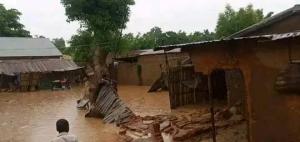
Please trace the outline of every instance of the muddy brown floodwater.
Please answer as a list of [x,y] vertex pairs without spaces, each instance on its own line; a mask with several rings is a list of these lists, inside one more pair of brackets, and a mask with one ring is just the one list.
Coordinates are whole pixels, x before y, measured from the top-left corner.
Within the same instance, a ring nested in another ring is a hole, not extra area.
[[165,92],[161,92],[147,93],[147,92],[150,87],[148,86],[119,86],[119,88],[118,92],[120,97],[127,105],[136,115],[144,116],[149,115],[154,115],[170,113],[171,112],[169,98],[168,92],[164,91]]
[[[42,91],[26,93],[22,93],[18,92],[14,93],[0,93],[0,142],[32,142],[51,141],[57,134],[55,128],[56,119],[64,118],[68,119],[70,123],[70,133],[77,135],[81,142],[114,142],[119,140],[118,128],[111,124],[104,124],[101,119],[91,118],[84,118],[85,111],[77,110],[76,105],[76,100],[80,98],[82,89],[81,87],[76,87],[71,90],[63,91]],[[147,90],[150,88],[147,86],[119,86],[119,95],[137,115],[153,115],[170,113],[169,100],[167,92],[152,93],[148,95]]]

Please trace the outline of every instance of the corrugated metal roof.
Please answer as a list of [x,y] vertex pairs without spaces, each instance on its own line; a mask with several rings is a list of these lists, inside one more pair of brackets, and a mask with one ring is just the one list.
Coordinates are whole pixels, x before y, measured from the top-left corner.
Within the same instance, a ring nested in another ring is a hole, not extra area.
[[[136,62],[138,57],[140,56],[155,55],[164,54],[164,50],[160,50],[148,49],[143,49],[141,50],[135,50],[130,52],[126,55],[121,56],[114,58],[115,60],[122,61],[132,62]],[[166,51],[167,54],[177,53],[181,53],[181,48],[175,48],[177,49],[173,49],[169,51]]]
[[15,75],[15,73],[21,73],[40,72],[50,72],[55,71],[59,72],[64,71],[68,71],[80,69],[82,67],[77,66],[72,60],[60,59],[33,59],[31,60],[0,60],[0,74],[10,75],[11,76]]
[[[144,50],[144,52],[142,52],[138,55],[140,56],[147,55],[149,55],[164,54],[164,50],[160,50],[156,51],[154,49],[150,49],[148,50]],[[172,50],[165,52],[169,54],[172,53],[180,53],[181,51],[181,49],[179,48],[177,48]]]
[[299,37],[300,36],[300,32],[299,31],[297,32],[293,32],[281,34],[276,34],[270,35],[272,41],[273,40],[278,40],[290,38]]
[[206,41],[196,42],[181,44],[171,45],[161,46],[157,48],[154,49],[157,50],[171,50],[177,48],[194,47],[199,47],[204,45],[208,45],[217,44],[223,43],[231,41],[249,40],[268,40],[272,41],[286,39],[291,38],[300,37],[300,32],[291,32],[289,33],[280,34],[262,35],[256,36],[242,37],[227,39],[216,40]]
[[0,57],[33,57],[52,56],[62,56],[62,54],[53,44],[49,39],[45,38],[32,38],[14,37],[0,37]]
[[279,13],[275,15],[265,19],[258,23],[248,27],[238,32],[233,34],[226,38],[235,38],[237,37],[248,36],[246,35],[255,31],[270,25],[274,23],[282,20],[300,11],[300,5],[295,5],[294,7],[290,8]]

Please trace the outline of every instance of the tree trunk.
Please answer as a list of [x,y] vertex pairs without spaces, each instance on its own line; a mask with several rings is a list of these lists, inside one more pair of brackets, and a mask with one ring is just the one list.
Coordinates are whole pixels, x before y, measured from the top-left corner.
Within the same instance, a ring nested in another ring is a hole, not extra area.
[[107,74],[108,72],[108,70],[106,64],[106,58],[108,54],[104,49],[100,47],[96,47],[95,49],[95,53],[93,59],[94,68],[95,78],[97,80],[97,84],[99,82],[102,77],[103,74]]
[[99,92],[100,87],[99,85],[101,81],[102,77],[102,75],[108,73],[107,70],[106,62],[106,58],[108,54],[103,48],[97,47],[94,50],[95,53],[93,57],[93,75],[89,76],[89,84],[90,82],[89,89],[88,88],[89,92],[90,90],[89,99],[92,105],[91,107],[93,107],[93,105],[95,102]]

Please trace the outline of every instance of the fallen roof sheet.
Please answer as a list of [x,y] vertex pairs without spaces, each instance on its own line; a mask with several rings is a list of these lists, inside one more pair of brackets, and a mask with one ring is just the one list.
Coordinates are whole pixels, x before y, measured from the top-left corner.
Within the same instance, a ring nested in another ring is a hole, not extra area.
[[34,38],[16,37],[0,37],[0,57],[30,57],[57,56],[62,56],[62,54],[53,44],[49,39],[45,38]]
[[9,76],[13,76],[17,73],[24,73],[39,72],[37,73],[46,72],[58,72],[76,70],[82,68],[78,66],[71,60],[61,59],[33,59],[31,60],[0,60],[0,74],[9,75]]
[[208,41],[194,42],[190,43],[180,44],[171,45],[161,46],[157,48],[154,49],[156,50],[170,50],[178,48],[192,47],[205,45],[212,44],[216,44],[223,43],[231,41],[249,40],[268,40],[272,41],[285,39],[297,37],[300,37],[300,32],[292,32],[288,33],[278,34],[264,35],[254,36],[244,37],[240,37],[228,39],[214,40]]

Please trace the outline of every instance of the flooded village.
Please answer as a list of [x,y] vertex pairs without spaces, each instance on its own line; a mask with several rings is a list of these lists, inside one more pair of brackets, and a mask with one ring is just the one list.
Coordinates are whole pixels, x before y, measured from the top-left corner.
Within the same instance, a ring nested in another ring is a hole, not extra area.
[[[69,21],[80,21],[85,29],[78,29],[78,35],[71,36],[71,41],[63,47],[53,40],[40,36],[22,35],[12,34],[0,29],[0,142],[38,142],[42,141],[89,142],[296,142],[300,141],[300,95],[300,51],[298,47],[300,43],[300,5],[295,5],[283,11],[269,14],[252,24],[245,26],[218,37],[218,27],[227,25],[219,22],[229,17],[239,19],[238,15],[245,12],[256,12],[263,15],[261,10],[254,10],[252,5],[238,11],[232,10],[228,4],[223,15],[219,13],[219,21],[215,33],[207,31],[200,34],[201,38],[194,39],[197,34],[185,35],[190,40],[183,40],[179,42],[170,42],[175,39],[174,34],[180,36],[181,32],[164,32],[158,28],[154,28],[147,34],[134,36],[120,32],[124,29],[130,12],[129,7],[133,5],[134,1],[124,0],[123,3],[94,0],[89,2],[61,0]],[[59,119],[67,120],[67,130],[60,132]],[[229,20],[227,24],[231,26],[235,22]],[[3,16],[0,12],[0,23]],[[127,19],[120,22],[119,18]],[[176,40],[183,39],[177,36]],[[248,20],[241,18],[243,22]],[[2,9],[6,10],[1,3]],[[107,14],[98,14],[102,12]]]

